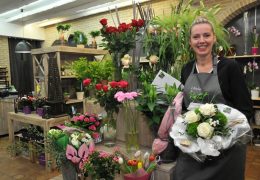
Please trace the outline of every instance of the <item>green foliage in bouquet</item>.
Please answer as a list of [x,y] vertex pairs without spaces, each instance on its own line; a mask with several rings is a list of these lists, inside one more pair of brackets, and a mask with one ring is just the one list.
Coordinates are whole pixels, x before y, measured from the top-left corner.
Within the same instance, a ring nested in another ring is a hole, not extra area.
[[227,118],[223,113],[219,111],[216,105],[212,104],[204,104],[194,110],[188,111],[185,115],[184,119],[188,122],[186,130],[187,134],[194,138],[195,138],[199,137],[207,139],[211,139],[211,137],[215,135],[228,136],[230,133],[230,128],[227,127]]

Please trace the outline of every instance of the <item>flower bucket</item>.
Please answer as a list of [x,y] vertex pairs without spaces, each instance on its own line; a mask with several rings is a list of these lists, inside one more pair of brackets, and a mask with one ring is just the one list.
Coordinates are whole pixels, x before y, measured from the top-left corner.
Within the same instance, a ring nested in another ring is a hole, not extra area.
[[75,180],[79,179],[76,177],[78,177],[75,167],[69,162],[64,162],[61,167],[61,171],[63,179],[64,180]]
[[251,51],[252,53],[252,55],[257,55],[258,53],[258,47],[252,47]]
[[139,140],[138,142],[139,133],[137,132],[128,132],[125,134],[125,138],[126,142],[125,141],[126,146],[126,150],[129,152],[134,152],[139,149]]
[[253,89],[255,90],[251,90],[251,98],[254,99],[259,97],[259,90]]
[[26,114],[31,114],[31,110],[30,106],[24,106],[23,109],[23,113]]

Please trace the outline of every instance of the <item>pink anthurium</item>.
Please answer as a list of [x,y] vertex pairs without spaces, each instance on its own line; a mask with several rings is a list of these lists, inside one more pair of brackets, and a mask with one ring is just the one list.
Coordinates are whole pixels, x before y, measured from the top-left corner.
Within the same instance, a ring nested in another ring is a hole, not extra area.
[[[67,145],[66,151],[66,155],[67,159],[71,160],[74,164],[80,163],[79,164],[80,167],[83,162],[83,159],[86,159],[88,156],[90,151],[85,143],[83,143],[80,147],[78,151],[71,145]],[[93,151],[92,148],[91,146],[91,151]]]

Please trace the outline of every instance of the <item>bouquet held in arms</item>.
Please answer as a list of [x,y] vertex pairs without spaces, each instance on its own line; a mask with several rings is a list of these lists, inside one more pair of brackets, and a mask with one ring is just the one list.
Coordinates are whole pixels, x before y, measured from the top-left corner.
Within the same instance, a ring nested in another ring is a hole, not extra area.
[[196,107],[193,102],[192,108],[187,108],[190,110],[183,115],[178,117],[171,130],[170,135],[174,140],[175,145],[181,149],[185,153],[187,153],[197,160],[203,162],[208,156],[212,156],[216,157],[220,155],[223,150],[231,148],[238,140],[241,137],[247,133],[250,129],[248,122],[244,114],[235,109],[223,104],[196,104]]

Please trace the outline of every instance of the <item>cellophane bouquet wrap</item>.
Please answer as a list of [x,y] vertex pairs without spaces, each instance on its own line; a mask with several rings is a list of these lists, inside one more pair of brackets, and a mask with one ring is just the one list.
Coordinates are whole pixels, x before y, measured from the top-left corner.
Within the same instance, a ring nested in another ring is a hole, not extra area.
[[250,129],[247,119],[244,114],[237,110],[233,108],[223,104],[199,104],[191,103],[188,109],[189,111],[182,115],[178,117],[173,125],[171,130],[170,135],[174,140],[175,145],[181,149],[181,151],[190,155],[195,159],[201,162],[205,161],[206,158],[211,156],[216,157],[220,155],[223,151],[230,148],[243,136],[247,133]]

